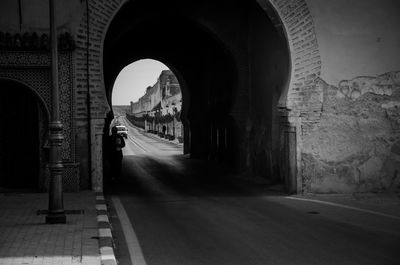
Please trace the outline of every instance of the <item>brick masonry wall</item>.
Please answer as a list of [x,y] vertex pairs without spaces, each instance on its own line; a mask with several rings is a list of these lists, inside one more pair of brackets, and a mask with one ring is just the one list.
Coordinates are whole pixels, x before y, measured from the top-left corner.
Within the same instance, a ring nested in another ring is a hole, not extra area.
[[[308,186],[305,185],[308,178],[302,170],[302,167],[307,166],[302,162],[303,138],[309,134],[312,126],[320,121],[321,115],[321,102],[320,98],[321,94],[316,83],[321,73],[321,58],[320,54],[312,16],[305,0],[258,0],[258,2],[266,12],[275,25],[279,30],[282,26],[289,44],[291,60],[291,74],[286,94],[281,99],[279,108],[287,110],[283,116],[280,134],[283,136],[288,127],[295,129],[296,139],[296,167],[297,191],[302,192],[307,191]],[[271,5],[276,12],[271,12]],[[280,169],[287,174],[287,169]],[[281,149],[286,149],[283,145]],[[284,166],[286,162],[280,165]]]
[[[102,157],[97,154],[102,154],[102,135],[104,120],[109,109],[105,93],[103,78],[102,51],[102,46],[108,26],[113,16],[124,1],[118,0],[109,1],[87,0],[89,13],[85,11],[76,35],[75,70],[76,95],[77,149],[81,164],[80,166],[81,178],[81,188],[91,188],[101,192],[102,188]],[[88,105],[88,99],[90,99],[90,111]],[[88,118],[89,114],[91,118],[90,123]],[[84,143],[90,143],[90,147]]]
[[[118,0],[109,1],[89,0],[89,27],[87,26],[88,15],[85,11],[77,33],[77,45],[75,61],[76,63],[77,102],[77,118],[80,120],[87,120],[88,111],[87,108],[87,101],[88,83],[90,90],[91,114],[93,118],[104,118],[109,109],[106,98],[103,81],[102,50],[102,46],[105,36],[107,28],[113,16],[124,1]],[[89,47],[89,60],[87,54],[88,49],[87,44]],[[89,40],[87,31],[89,29]]]
[[[285,107],[297,113],[308,113],[314,109],[314,102],[309,100],[312,96],[315,86],[314,82],[316,78],[320,76],[321,66],[321,59],[318,47],[318,43],[316,38],[313,19],[307,5],[306,0],[282,0],[260,1],[258,1],[266,11],[270,18],[278,27],[280,22],[283,24],[287,39],[289,43],[292,65],[292,70],[288,93],[287,94]],[[271,3],[280,18],[274,17],[268,10]]]

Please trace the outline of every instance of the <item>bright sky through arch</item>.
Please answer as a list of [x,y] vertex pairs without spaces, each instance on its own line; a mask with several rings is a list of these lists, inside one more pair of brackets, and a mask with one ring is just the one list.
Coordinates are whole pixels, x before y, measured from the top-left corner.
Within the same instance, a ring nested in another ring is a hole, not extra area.
[[158,61],[150,59],[143,59],[130,64],[123,68],[117,77],[113,87],[112,98],[112,105],[130,105],[131,101],[135,102],[142,96],[143,96],[147,87],[155,84],[162,70],[170,69],[165,65]]

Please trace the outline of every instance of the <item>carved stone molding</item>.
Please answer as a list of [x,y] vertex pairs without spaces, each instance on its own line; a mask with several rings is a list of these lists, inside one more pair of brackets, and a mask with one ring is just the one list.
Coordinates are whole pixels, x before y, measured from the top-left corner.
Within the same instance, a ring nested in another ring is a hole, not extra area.
[[[30,33],[29,32],[12,34],[8,32],[0,32],[0,50],[11,51],[49,51],[50,43],[50,39],[48,34],[44,33],[39,36],[36,32]],[[75,48],[75,42],[72,36],[67,31],[58,35],[58,49],[61,51],[73,51]]]
[[0,51],[0,68],[20,68],[43,67],[49,67],[50,63],[50,58],[46,52],[19,51]]

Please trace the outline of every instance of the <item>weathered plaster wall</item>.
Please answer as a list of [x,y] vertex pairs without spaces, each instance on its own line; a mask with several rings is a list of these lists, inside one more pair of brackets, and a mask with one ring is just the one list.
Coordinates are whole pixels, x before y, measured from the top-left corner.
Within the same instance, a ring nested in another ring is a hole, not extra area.
[[312,120],[302,116],[301,173],[304,181],[303,192],[348,192],[394,190],[400,188],[400,158],[399,154],[400,138],[400,81],[400,34],[399,1],[380,1],[371,0],[363,1],[328,1],[322,5],[320,0],[306,0],[313,16],[322,62],[320,78],[313,83],[314,89],[307,100],[313,103],[316,118]]
[[400,72],[390,72],[376,77],[359,77],[341,82],[339,87],[332,86],[320,79],[317,84],[318,88],[321,93],[321,119],[303,140],[303,173],[306,180],[306,191],[315,192],[355,192],[393,190],[400,188]]

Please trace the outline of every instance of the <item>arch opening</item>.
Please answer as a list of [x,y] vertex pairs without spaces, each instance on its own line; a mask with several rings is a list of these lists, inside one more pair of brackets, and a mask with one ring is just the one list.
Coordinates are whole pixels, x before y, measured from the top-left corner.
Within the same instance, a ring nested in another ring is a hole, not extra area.
[[[241,171],[248,171],[274,182],[283,181],[283,177],[279,175],[280,152],[282,148],[280,139],[278,106],[280,98],[286,94],[290,75],[290,53],[285,35],[267,15],[257,1],[237,1],[224,5],[217,5],[211,1],[197,1],[190,5],[184,1],[174,0],[167,3],[155,1],[144,1],[126,2],[118,12],[109,26],[104,42],[103,59],[106,94],[110,103],[113,82],[122,67],[133,61],[145,58],[151,58],[164,62],[176,73],[182,86],[184,122],[187,133],[184,138],[186,153],[190,153],[191,157],[221,162]],[[185,103],[190,94],[190,104]]]
[[[236,77],[233,60],[211,34],[206,32],[203,28],[192,21],[180,16],[169,16],[162,18],[147,21],[140,26],[131,28],[128,34],[123,35],[117,40],[110,40],[106,37],[104,54],[105,78],[106,86],[111,87],[111,81],[118,71],[125,63],[128,57],[131,61],[139,58],[148,57],[164,62],[176,75],[182,88],[182,98],[183,103],[182,110],[184,127],[188,129],[184,137],[185,147],[185,153],[190,153],[192,157],[209,158],[213,156],[210,145],[220,142],[224,143],[228,141],[224,139],[215,139],[217,134],[222,138],[226,136],[226,129],[219,129],[218,125],[225,126],[218,120],[222,120],[226,124],[229,120],[228,116],[232,108],[235,85],[234,78]],[[137,41],[138,39],[149,40],[156,31],[158,40],[165,40],[161,43],[155,42]],[[123,54],[107,53],[114,50],[123,51]],[[161,22],[166,30],[158,31]],[[115,26],[111,25],[109,31]],[[109,98],[111,93],[107,92]]]
[[[114,118],[111,122],[111,127],[128,123],[128,126],[132,125],[145,131],[145,132],[157,135],[162,138],[181,143],[183,143],[184,133],[182,118],[182,108],[183,104],[182,99],[182,91],[178,76],[164,64],[156,60],[148,59],[143,59],[138,61],[134,62],[123,68],[119,74],[113,86],[112,103],[112,110]],[[186,97],[188,102],[188,95]]]
[[0,127],[0,187],[8,189],[15,189],[44,190],[45,186],[46,164],[48,160],[48,155],[46,141],[47,128],[49,119],[48,112],[44,104],[41,100],[29,87],[14,80],[0,79],[0,86],[3,92],[0,98],[0,119],[3,123]]

